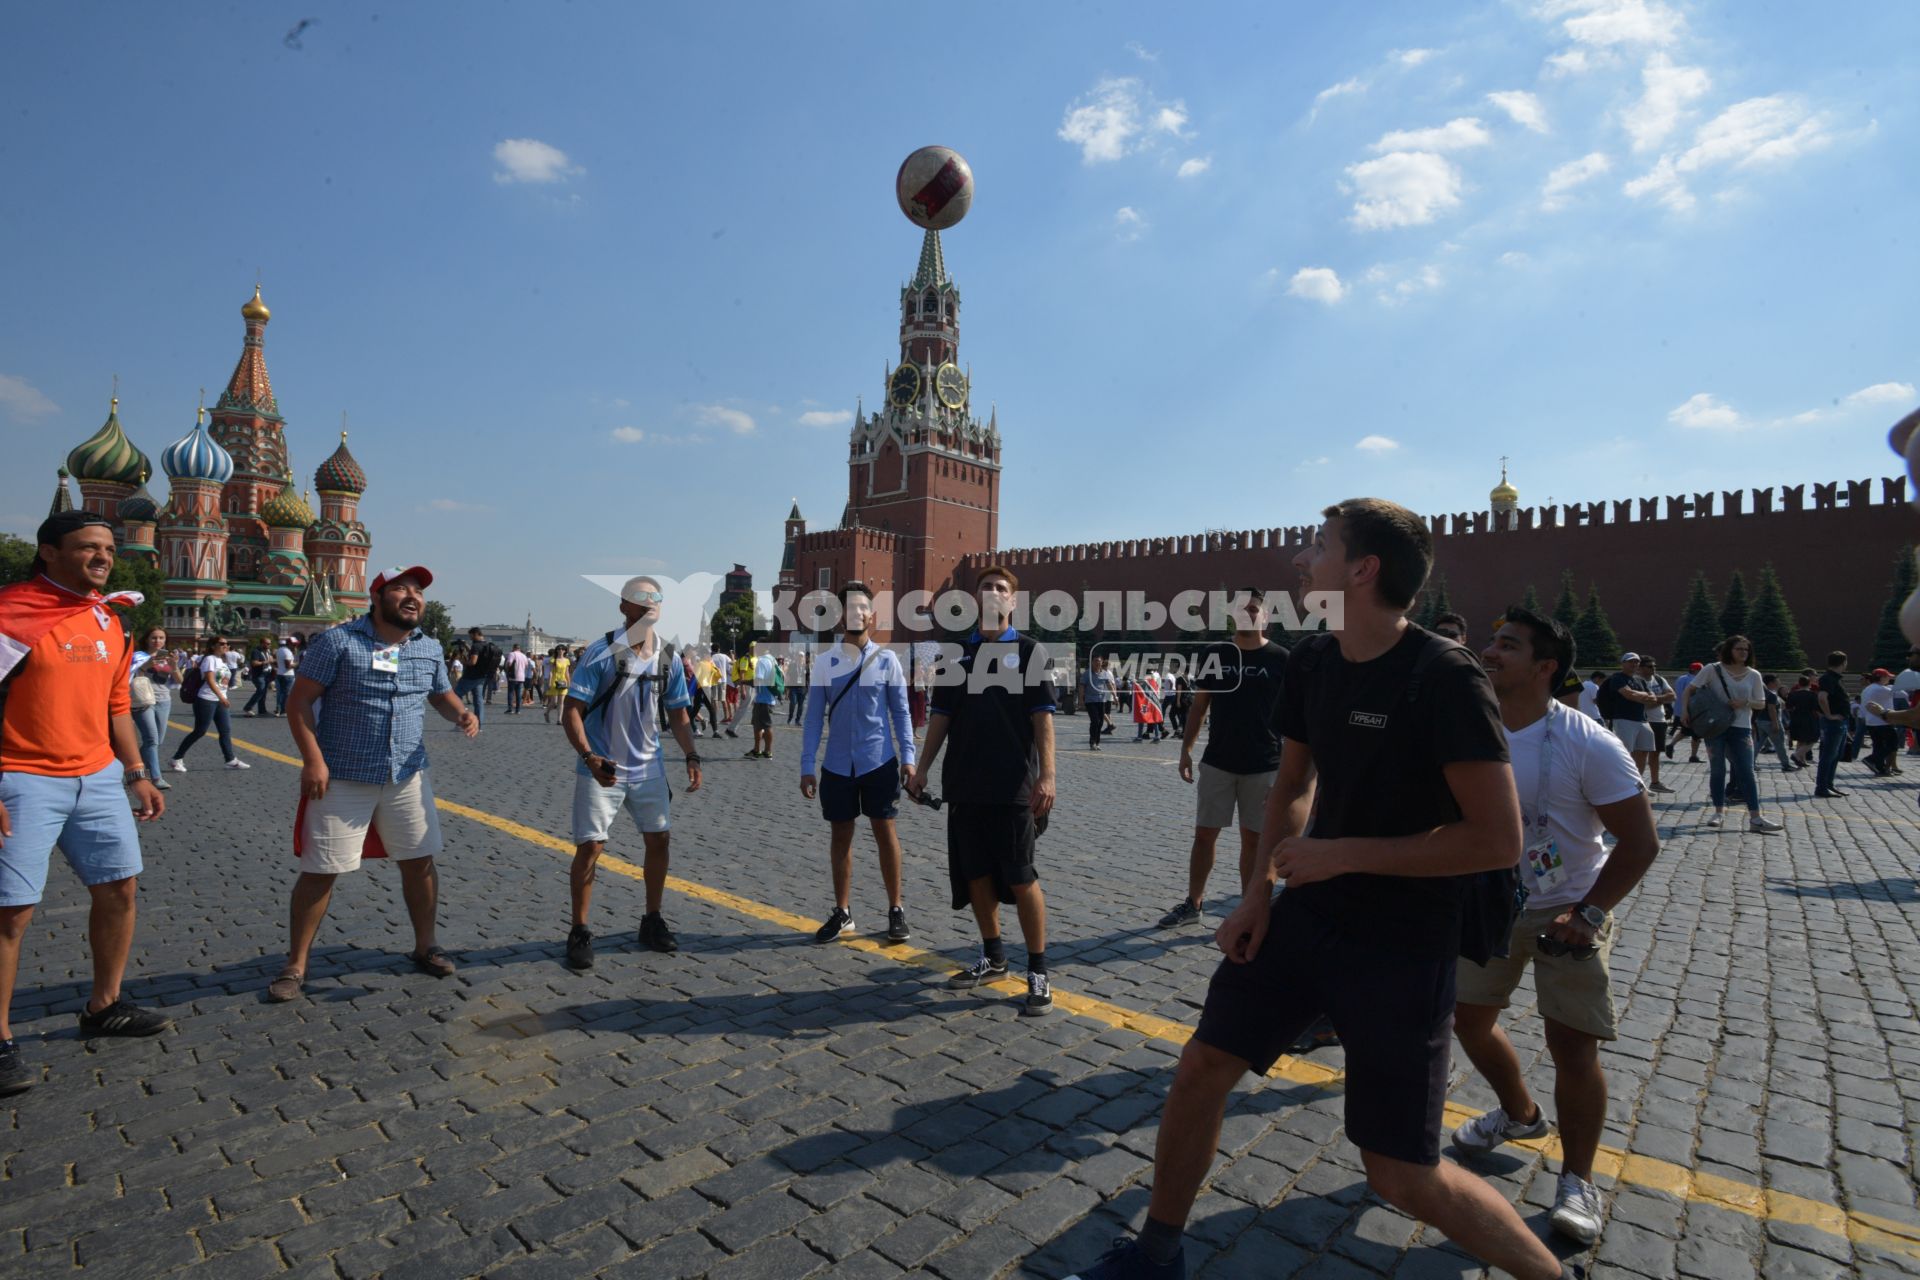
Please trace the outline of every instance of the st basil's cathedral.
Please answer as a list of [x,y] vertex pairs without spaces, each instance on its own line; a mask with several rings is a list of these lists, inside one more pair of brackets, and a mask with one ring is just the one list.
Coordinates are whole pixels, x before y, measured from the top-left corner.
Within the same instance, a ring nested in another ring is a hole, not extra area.
[[169,481],[168,499],[159,503],[148,490],[152,463],[128,438],[119,418],[117,395],[101,429],[69,453],[52,502],[55,512],[75,505],[65,482],[70,475],[79,485],[79,506],[112,522],[120,555],[155,560],[165,579],[163,624],[173,636],[276,634],[324,628],[366,609],[369,535],[357,512],[368,478],[348,449],[344,429],[338,447],[315,470],[311,492],[297,492],[282,418],[264,360],[264,333],[271,316],[258,288],[241,310],[246,332],[240,360],[210,414],[202,405],[193,428],[162,451],[160,464]]

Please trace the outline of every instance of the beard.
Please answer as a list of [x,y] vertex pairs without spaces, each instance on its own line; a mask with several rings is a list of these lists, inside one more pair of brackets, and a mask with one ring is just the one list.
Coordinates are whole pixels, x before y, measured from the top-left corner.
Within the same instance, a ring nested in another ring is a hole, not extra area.
[[377,604],[379,620],[390,627],[412,629],[418,625],[418,617],[410,620],[402,615],[400,606],[390,603],[383,597]]

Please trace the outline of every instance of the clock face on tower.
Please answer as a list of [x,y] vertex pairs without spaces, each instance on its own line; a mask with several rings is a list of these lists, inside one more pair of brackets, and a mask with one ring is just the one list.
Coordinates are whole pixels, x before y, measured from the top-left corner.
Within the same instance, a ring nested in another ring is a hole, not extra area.
[[961,409],[966,402],[968,389],[966,378],[955,364],[949,362],[939,367],[935,379],[936,389],[942,403],[950,409]]
[[921,388],[921,376],[919,370],[911,364],[903,364],[896,369],[889,382],[888,392],[891,403],[902,408],[911,404],[919,397]]

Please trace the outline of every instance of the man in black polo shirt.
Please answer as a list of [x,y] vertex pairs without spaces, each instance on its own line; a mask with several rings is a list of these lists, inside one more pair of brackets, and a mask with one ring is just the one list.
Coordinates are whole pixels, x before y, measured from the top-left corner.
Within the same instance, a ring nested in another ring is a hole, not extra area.
[[1015,905],[1028,954],[1028,991],[1022,1013],[1036,1017],[1051,1012],[1052,1002],[1045,952],[1045,904],[1032,859],[1038,824],[1050,811],[1055,795],[1052,686],[1047,677],[1045,649],[1010,626],[1018,580],[1010,570],[996,565],[982,572],[977,583],[981,628],[934,671],[929,723],[920,759],[906,786],[918,798],[943,745],[952,743],[941,780],[948,807],[949,868],[953,909],[973,908],[982,938],[981,958],[948,981],[951,988],[970,989],[1006,975],[1007,965],[999,928],[999,904]]
[[1162,929],[1198,921],[1220,831],[1238,816],[1240,838],[1239,883],[1242,893],[1252,878],[1266,801],[1281,756],[1276,711],[1289,650],[1265,638],[1269,616],[1263,590],[1248,588],[1236,593],[1231,606],[1235,629],[1233,640],[1210,647],[1199,655],[1194,698],[1183,729],[1179,769],[1183,781],[1195,783],[1191,750],[1211,712],[1212,724],[1199,768],[1195,831],[1189,857],[1188,895],[1157,922]]
[[[1343,628],[1297,645],[1290,657],[1280,703],[1282,758],[1267,804],[1258,876],[1215,936],[1227,958],[1214,975],[1197,1031],[1185,1050],[1160,1120],[1147,1221],[1139,1238],[1122,1240],[1081,1280],[1173,1280],[1184,1275],[1184,1223],[1215,1155],[1225,1103],[1246,1071],[1265,1072],[1312,1020],[1329,1016],[1346,1050],[1345,1122],[1375,1193],[1402,1211],[1443,1230],[1459,1247],[1523,1280],[1549,1280],[1565,1272],[1498,1189],[1439,1157],[1467,876],[1517,865],[1523,845],[1520,812],[1498,708],[1488,677],[1469,651],[1409,623],[1403,615],[1431,569],[1432,537],[1418,514],[1380,499],[1353,499],[1328,507],[1313,544],[1295,559],[1303,590],[1342,593]],[[1276,901],[1269,895],[1277,879],[1287,883]]]
[[1842,678],[1848,659],[1844,652],[1836,650],[1828,654],[1827,670],[1819,676],[1814,686],[1819,706],[1819,754],[1814,798],[1841,798],[1849,794],[1835,785],[1835,775],[1851,720],[1850,700]]

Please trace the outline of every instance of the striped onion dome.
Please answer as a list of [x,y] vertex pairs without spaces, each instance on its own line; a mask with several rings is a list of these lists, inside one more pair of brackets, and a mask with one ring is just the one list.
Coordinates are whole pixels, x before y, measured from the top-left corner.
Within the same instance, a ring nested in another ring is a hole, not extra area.
[[314,487],[322,492],[342,492],[355,495],[363,494],[367,486],[367,479],[363,469],[349,451],[346,443],[347,433],[342,430],[340,446],[315,470]]
[[206,432],[204,408],[199,411],[195,429],[168,447],[162,454],[162,468],[173,480],[205,480],[223,484],[231,477],[234,467],[231,455]]
[[147,476],[143,475],[140,486],[134,493],[121,501],[117,507],[117,514],[122,522],[155,522],[158,517],[158,504],[146,488]]
[[262,506],[259,513],[261,520],[271,528],[299,528],[303,529],[314,522],[315,516],[311,508],[289,484],[277,495]]
[[67,457],[67,469],[76,480],[113,482],[135,485],[140,483],[144,474],[150,474],[152,464],[126,436],[117,415],[118,396],[112,399],[109,417],[99,430],[72,451]]

